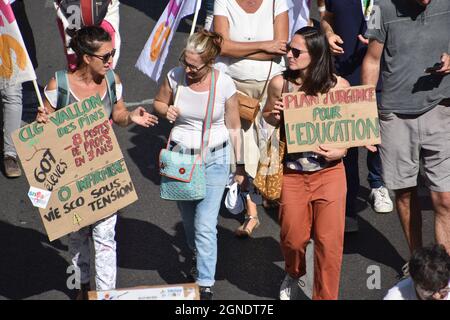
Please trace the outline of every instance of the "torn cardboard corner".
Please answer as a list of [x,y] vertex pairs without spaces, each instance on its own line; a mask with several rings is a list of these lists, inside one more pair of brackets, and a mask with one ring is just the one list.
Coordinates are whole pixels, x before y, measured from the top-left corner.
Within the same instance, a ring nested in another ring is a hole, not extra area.
[[198,285],[194,283],[189,283],[187,284],[159,285],[155,286],[141,286],[137,287],[102,291],[90,291],[88,294],[88,300],[199,300],[200,298]]

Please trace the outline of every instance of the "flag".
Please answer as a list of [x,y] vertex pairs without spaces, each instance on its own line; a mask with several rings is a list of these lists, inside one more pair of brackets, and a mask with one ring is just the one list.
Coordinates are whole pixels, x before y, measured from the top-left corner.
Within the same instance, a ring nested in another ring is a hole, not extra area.
[[159,78],[168,53],[171,41],[180,21],[185,17],[192,14],[200,9],[201,0],[170,0],[163,13],[159,19],[148,40],[135,66],[141,71],[147,75],[153,80],[157,82]]
[[0,0],[0,90],[21,83],[32,80],[36,80],[36,75],[27,51],[20,31],[11,6],[14,1],[8,0]]
[[311,0],[292,0],[293,6],[289,12],[290,27],[290,38],[299,29],[308,25],[309,20],[310,16],[310,8]]

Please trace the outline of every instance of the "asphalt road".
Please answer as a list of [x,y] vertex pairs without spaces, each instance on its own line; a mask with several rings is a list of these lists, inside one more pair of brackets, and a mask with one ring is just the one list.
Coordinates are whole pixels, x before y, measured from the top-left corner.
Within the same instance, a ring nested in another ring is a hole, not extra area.
[[[118,258],[118,288],[148,285],[186,283],[189,264],[184,260],[188,257],[180,215],[174,203],[161,200],[159,196],[159,180],[156,157],[168,134],[169,124],[162,120],[157,128],[145,129],[134,126],[125,129],[116,127],[115,131],[139,197],[138,201],[122,210],[117,224]],[[1,205],[0,213],[0,299],[69,299],[72,294],[66,286],[67,275],[66,270],[69,262],[66,237],[49,243],[37,210],[31,204],[27,196],[28,186],[25,176],[11,181],[0,174]],[[370,191],[366,181],[365,150],[361,150],[360,161],[362,185],[358,200],[360,232],[346,236],[340,290],[340,299],[380,299],[395,282],[403,264],[409,255],[405,240],[396,213],[376,214],[365,201]],[[235,217],[222,210],[220,214],[218,229],[218,259],[215,290],[215,299],[277,299],[279,286],[284,276],[283,261],[279,246],[279,229],[276,212],[267,212],[260,207],[261,226],[255,232],[253,238],[244,240],[236,238],[233,233],[243,217]],[[134,106],[143,100],[145,108],[152,109],[147,102],[155,96],[157,85],[133,67],[156,21],[161,14],[167,1],[149,0],[122,0],[121,19],[122,51],[117,71],[121,76],[125,90],[125,101]],[[32,31],[26,35],[35,39],[38,65],[36,70],[40,86],[44,86],[56,70],[64,68],[64,60],[62,46],[55,22],[55,13],[48,0],[25,0],[27,12]],[[190,28],[188,21],[182,23],[174,38],[164,72],[175,65]],[[433,242],[433,217],[430,210],[430,203],[424,192],[421,198],[427,210],[424,214],[424,244]],[[34,97],[27,86],[24,117],[25,121],[33,118],[36,105]],[[378,288],[368,288],[367,282],[374,270],[379,270],[380,280]],[[311,275],[307,282],[311,284]]]

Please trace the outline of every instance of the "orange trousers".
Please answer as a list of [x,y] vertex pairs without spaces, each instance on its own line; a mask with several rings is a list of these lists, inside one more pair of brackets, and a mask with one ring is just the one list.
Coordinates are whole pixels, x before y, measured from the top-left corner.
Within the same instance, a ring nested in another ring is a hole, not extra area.
[[281,227],[281,248],[285,261],[285,271],[294,278],[302,277],[306,272],[305,252],[309,239],[314,238],[314,278],[313,299],[337,299],[338,295],[343,249],[346,200],[346,182],[345,169],[341,160],[336,164],[316,172],[309,173],[290,170],[285,167],[283,178],[279,219]]

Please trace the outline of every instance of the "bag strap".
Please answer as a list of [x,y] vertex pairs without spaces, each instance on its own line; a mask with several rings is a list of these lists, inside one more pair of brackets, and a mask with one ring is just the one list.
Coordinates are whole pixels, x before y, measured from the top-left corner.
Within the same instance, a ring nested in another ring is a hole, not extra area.
[[[201,156],[203,160],[203,154],[204,154],[203,150],[207,147],[209,143],[210,131],[212,124],[212,119],[214,111],[215,100],[216,88],[217,82],[215,78],[215,70],[216,69],[212,68],[211,79],[208,100],[206,108],[205,117],[203,122],[202,131],[201,152]],[[181,79],[177,84],[177,91],[174,103],[175,106],[178,100],[179,94],[179,90],[184,86],[180,86],[180,82],[184,82],[185,76],[184,70],[181,75]],[[169,149],[171,138],[172,130],[167,141],[166,149]]]
[[83,22],[83,25],[88,26],[93,25],[94,23],[94,17],[92,1],[90,0],[80,0],[81,17]]
[[114,71],[110,69],[106,74],[106,76],[107,88],[110,101],[113,107],[117,102],[118,98],[117,99],[116,84],[116,80]]
[[67,72],[66,70],[56,71],[55,75],[57,90],[57,104],[56,108],[59,109],[64,107],[68,105],[69,103],[69,88]]
[[[273,60],[272,58],[271,62],[268,75],[264,86],[258,99],[259,104],[260,103],[265,92],[267,86],[270,79],[270,77],[273,65]],[[272,10],[272,14],[273,26],[275,23],[275,0],[273,0]]]
[[203,150],[208,147],[212,123],[212,118],[214,110],[215,101],[216,83],[215,76],[215,72],[214,68],[212,68],[209,94],[206,112],[205,117],[203,124],[202,142],[201,151],[202,159],[203,157]]

